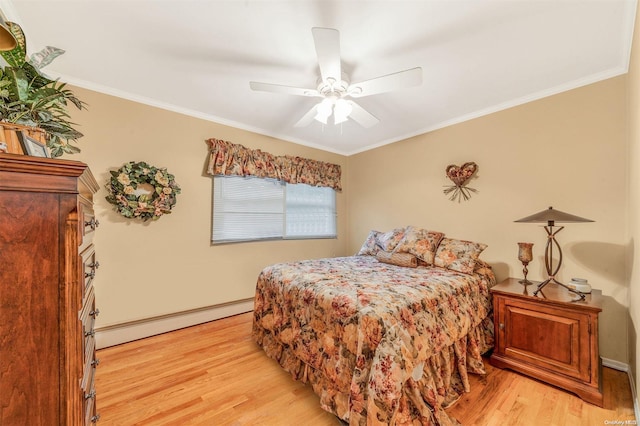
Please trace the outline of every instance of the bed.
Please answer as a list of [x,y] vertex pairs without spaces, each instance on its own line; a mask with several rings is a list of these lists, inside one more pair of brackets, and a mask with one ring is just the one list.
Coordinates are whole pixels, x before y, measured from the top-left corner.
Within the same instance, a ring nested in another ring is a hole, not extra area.
[[489,288],[496,283],[491,267],[477,257],[485,246],[476,244],[477,254],[460,269],[455,264],[464,254],[454,240],[441,237],[429,242],[429,254],[418,257],[415,253],[424,249],[424,240],[415,239],[399,251],[410,232],[401,228],[402,234],[386,245],[381,233],[370,234],[358,255],[283,263],[266,267],[259,275],[256,288],[253,327],[253,339],[295,379],[311,384],[323,408],[350,425],[379,424],[402,425],[409,424],[458,425],[444,410],[469,390],[468,373],[485,374],[482,355],[493,346],[493,329]]

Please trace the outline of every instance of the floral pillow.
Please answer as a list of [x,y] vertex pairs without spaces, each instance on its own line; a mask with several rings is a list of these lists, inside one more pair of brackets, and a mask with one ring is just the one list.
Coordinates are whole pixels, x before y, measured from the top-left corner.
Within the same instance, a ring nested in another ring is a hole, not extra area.
[[403,253],[409,253],[415,256],[419,259],[423,261],[428,265],[433,265],[436,251],[438,245],[444,236],[444,233],[432,231],[426,229],[411,226],[407,227],[403,238],[398,244],[394,250],[394,252]]
[[480,253],[488,246],[485,244],[462,240],[443,238],[437,249],[434,262],[435,266],[441,267],[452,270],[468,274],[472,274]]
[[357,254],[358,256],[365,255],[375,256],[380,249],[380,248],[377,244],[377,237],[383,233],[379,232],[381,231],[371,230],[365,241]]
[[396,228],[390,231],[389,231],[382,234],[377,237],[377,243],[380,248],[385,251],[389,252],[393,251],[398,244],[403,238],[405,234],[405,228]]

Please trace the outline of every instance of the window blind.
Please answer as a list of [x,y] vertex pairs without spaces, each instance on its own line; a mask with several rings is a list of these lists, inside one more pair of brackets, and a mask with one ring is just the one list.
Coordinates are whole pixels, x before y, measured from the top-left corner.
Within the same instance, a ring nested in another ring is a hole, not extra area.
[[276,180],[253,177],[231,176],[215,176],[213,186],[213,223],[212,242],[219,243],[261,240],[265,239],[324,238],[336,238],[336,203],[335,190],[327,187],[315,187],[304,184],[286,184]]

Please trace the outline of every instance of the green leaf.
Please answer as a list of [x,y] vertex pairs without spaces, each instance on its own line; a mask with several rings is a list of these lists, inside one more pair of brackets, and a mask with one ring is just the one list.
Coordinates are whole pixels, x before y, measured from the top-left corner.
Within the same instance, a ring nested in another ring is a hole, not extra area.
[[4,23],[16,40],[17,44],[15,48],[9,51],[0,52],[0,54],[11,67],[20,67],[26,62],[26,53],[27,49],[26,44],[26,39],[22,28],[16,23],[8,21]]
[[15,99],[24,102],[28,100],[29,96],[29,81],[23,69],[13,67],[9,67],[5,70],[12,83],[10,86],[10,91],[12,95],[14,95]]
[[56,80],[52,80],[47,77],[43,76],[34,66],[27,62],[25,62],[20,68],[24,70],[27,76],[31,81],[31,86],[35,89],[37,89],[48,85],[55,86]]
[[57,146],[53,147],[49,146],[51,155],[54,158],[58,157],[62,155],[63,155],[64,151],[63,151],[61,146]]
[[45,48],[38,52],[30,56],[29,63],[39,70],[51,63],[54,59],[66,52],[62,49],[51,46],[46,46]]
[[65,83],[53,80],[42,74],[39,70],[64,52],[62,50],[49,46],[36,54],[27,63],[26,56],[27,48],[25,36],[20,26],[14,23],[7,23],[7,27],[14,36],[18,43],[16,47],[10,51],[0,53],[8,65],[0,69],[0,120],[28,126],[41,128],[45,132],[48,146],[52,156],[56,157],[66,153],[76,153],[80,151],[78,147],[71,144],[84,135],[75,129],[76,124],[70,121],[70,116],[67,111],[68,103],[79,109],[85,108],[85,104],[68,89]]

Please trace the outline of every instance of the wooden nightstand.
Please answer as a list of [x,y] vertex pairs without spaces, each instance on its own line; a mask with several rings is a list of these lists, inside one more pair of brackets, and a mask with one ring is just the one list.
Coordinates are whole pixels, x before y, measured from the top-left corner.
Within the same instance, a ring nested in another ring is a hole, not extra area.
[[598,345],[598,315],[602,308],[601,290],[594,290],[587,296],[585,301],[574,301],[573,293],[555,284],[549,284],[536,296],[532,296],[538,283],[525,287],[515,278],[508,278],[492,288],[495,332],[495,348],[490,360],[491,364],[499,368],[508,368],[574,393],[584,400],[599,406],[603,406],[603,396],[601,387],[601,362]]

